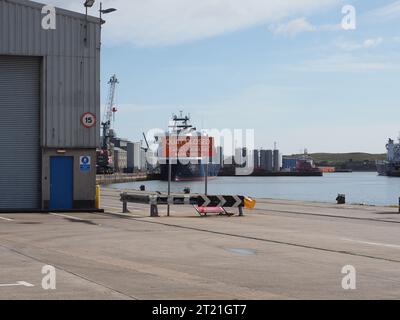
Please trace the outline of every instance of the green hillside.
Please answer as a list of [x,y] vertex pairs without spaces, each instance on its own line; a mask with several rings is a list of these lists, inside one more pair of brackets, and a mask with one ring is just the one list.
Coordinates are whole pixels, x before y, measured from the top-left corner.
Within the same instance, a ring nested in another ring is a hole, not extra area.
[[350,160],[355,161],[367,161],[386,160],[386,154],[374,154],[364,153],[358,152],[360,153],[318,153],[310,154],[314,161],[318,163],[337,164],[344,163],[350,161]]

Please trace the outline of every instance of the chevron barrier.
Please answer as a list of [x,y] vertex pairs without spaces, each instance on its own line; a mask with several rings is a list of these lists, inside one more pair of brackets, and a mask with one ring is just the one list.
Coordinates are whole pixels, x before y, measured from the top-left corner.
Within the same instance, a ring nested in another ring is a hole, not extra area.
[[251,198],[242,196],[204,195],[191,196],[189,195],[174,195],[170,196],[158,195],[150,195],[134,194],[122,193],[120,201],[123,203],[123,212],[125,213],[129,212],[127,208],[127,203],[132,203],[149,204],[151,207],[151,216],[158,216],[157,205],[190,205],[209,208],[209,207],[238,208],[240,215],[243,215],[243,209],[244,207],[252,209],[255,205],[255,200]]

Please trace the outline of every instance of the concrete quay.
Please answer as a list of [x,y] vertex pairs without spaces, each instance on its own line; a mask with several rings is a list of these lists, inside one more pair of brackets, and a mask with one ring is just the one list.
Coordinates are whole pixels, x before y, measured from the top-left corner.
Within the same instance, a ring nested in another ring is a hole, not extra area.
[[122,183],[141,181],[147,181],[149,177],[146,173],[140,173],[136,174],[123,174],[101,175],[96,175],[96,184],[101,185],[106,185]]
[[[400,216],[397,208],[360,206],[265,199],[259,199],[255,210],[245,210],[245,216],[219,216],[199,217],[190,206],[173,206],[170,217],[166,217],[166,207],[160,207],[160,218],[149,218],[149,205],[129,204],[130,214],[123,214],[119,196],[121,191],[103,187],[101,203],[107,213],[0,214],[0,252],[2,264],[0,271],[0,299],[252,299],[400,299]],[[56,290],[44,290],[41,285],[44,275],[40,272],[45,264],[56,267],[57,283]],[[342,268],[349,265],[356,269],[356,290],[344,290]],[[21,280],[33,286],[17,285]]]

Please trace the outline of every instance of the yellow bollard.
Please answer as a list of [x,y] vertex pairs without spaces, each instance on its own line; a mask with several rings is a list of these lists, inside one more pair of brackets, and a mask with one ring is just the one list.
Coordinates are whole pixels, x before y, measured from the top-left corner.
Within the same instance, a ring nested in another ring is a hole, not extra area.
[[245,197],[245,201],[244,199],[245,204],[245,208],[250,209],[254,209],[256,204],[256,200],[249,197]]
[[96,185],[96,194],[95,205],[96,209],[100,209],[100,186],[98,185]]

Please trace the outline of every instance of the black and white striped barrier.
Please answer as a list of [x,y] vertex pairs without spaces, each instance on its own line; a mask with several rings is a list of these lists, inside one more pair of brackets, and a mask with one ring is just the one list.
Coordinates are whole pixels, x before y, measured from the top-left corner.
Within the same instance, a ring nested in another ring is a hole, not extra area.
[[123,212],[128,213],[127,203],[134,203],[149,204],[151,207],[151,216],[158,216],[157,205],[192,205],[200,207],[211,207],[234,208],[238,208],[240,215],[243,215],[243,207],[245,207],[249,198],[242,196],[212,196],[200,195],[196,196],[184,195],[180,196],[148,195],[134,194],[122,193],[120,199],[123,204]]

